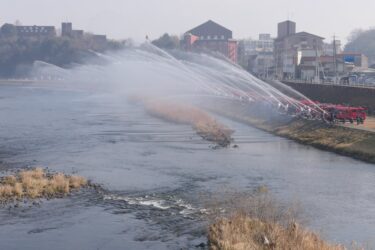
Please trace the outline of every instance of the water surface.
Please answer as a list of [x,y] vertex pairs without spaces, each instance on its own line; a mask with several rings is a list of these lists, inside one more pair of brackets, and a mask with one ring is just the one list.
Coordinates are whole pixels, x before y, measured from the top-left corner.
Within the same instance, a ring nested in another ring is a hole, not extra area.
[[108,249],[190,249],[205,241],[206,222],[204,217],[205,197],[209,194],[219,194],[228,191],[251,191],[259,185],[267,185],[273,194],[284,201],[300,201],[310,222],[310,227],[320,232],[331,241],[349,243],[353,240],[371,243],[375,230],[375,169],[373,165],[319,150],[268,134],[248,126],[218,117],[224,123],[235,130],[234,138],[239,148],[212,150],[209,144],[196,135],[189,126],[170,124],[147,115],[141,107],[128,103],[124,96],[95,91],[81,90],[46,84],[5,84],[0,87],[0,155],[3,169],[30,166],[45,166],[52,170],[82,175],[103,186],[107,190],[102,195],[92,191],[83,191],[61,200],[44,201],[39,205],[24,204],[15,209],[0,208],[0,249]]

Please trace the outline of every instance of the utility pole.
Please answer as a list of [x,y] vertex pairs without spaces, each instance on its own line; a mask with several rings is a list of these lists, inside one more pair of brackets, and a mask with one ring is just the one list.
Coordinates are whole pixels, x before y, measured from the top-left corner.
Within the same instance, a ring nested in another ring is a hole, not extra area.
[[335,77],[334,84],[337,84],[338,76],[337,61],[337,53],[336,42],[336,38],[334,34],[333,41],[333,51],[334,67]]
[[313,46],[314,46],[316,55],[315,60],[315,72],[314,83],[320,83],[320,72],[319,65],[320,59],[320,55],[318,51],[318,46],[316,42],[315,42]]
[[316,66],[315,71],[316,69],[315,76],[315,83],[320,83],[320,74],[319,63],[320,59],[317,46],[316,47]]

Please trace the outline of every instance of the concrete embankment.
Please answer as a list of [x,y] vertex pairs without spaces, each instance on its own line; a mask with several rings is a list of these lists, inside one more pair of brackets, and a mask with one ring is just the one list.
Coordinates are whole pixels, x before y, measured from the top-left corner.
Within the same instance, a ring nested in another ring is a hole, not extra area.
[[304,144],[313,146],[317,148],[333,152],[375,164],[375,133],[367,131],[332,125],[319,121],[312,121],[293,118],[257,108],[252,107],[248,105],[241,105],[230,103],[222,103],[220,104],[215,104],[214,108],[209,108],[214,112],[227,117],[250,125],[273,134],[291,139]]
[[355,106],[363,106],[368,108],[370,114],[375,115],[375,88],[358,87],[350,86],[335,85],[323,84],[312,84],[291,82],[285,81],[284,83],[308,97],[308,98],[325,103],[344,104]]

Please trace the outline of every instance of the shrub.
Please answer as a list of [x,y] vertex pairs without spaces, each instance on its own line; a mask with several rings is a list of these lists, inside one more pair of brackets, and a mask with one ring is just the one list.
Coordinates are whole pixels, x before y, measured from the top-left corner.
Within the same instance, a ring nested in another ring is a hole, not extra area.
[[[269,194],[267,187],[261,186],[251,195],[239,193],[232,193],[224,194],[224,198],[211,203],[209,211],[213,212],[212,222],[208,231],[208,242],[211,250],[257,250],[280,249],[327,250],[342,250],[346,249],[344,246],[331,244],[325,241],[317,234],[308,230],[302,226],[300,217],[301,215],[299,207],[296,205],[287,206],[278,201]],[[353,249],[362,249],[359,247],[353,245]]]
[[47,175],[45,171],[41,168],[35,168],[37,169],[21,171],[16,175],[12,175],[3,177],[0,182],[0,201],[5,201],[23,198],[27,198],[31,199],[42,198],[57,197],[65,195],[76,189],[87,186],[88,181],[84,178],[79,176],[67,176],[61,173],[59,173],[52,175]]
[[340,245],[333,245],[329,244],[323,240],[316,234],[304,229],[294,222],[286,227],[283,227],[276,223],[268,222],[246,216],[246,215],[240,213],[230,217],[222,219],[210,226],[209,235],[210,249],[215,250],[223,249],[228,250],[244,250],[251,249],[255,250],[272,249],[293,249],[316,250],[344,250],[345,248]]
[[217,143],[221,146],[228,146],[232,140],[231,135],[234,132],[216,120],[206,112],[196,107],[179,103],[174,102],[170,102],[158,100],[158,101],[144,101],[146,111],[155,116],[172,122],[191,125],[198,135],[200,135],[203,139]]

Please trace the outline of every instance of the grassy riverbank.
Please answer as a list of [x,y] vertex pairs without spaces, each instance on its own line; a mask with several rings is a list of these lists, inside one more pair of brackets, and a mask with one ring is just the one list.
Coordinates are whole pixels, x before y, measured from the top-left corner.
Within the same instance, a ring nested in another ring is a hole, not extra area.
[[320,149],[334,152],[343,155],[348,156],[371,163],[375,163],[375,132],[361,130],[345,127],[326,124],[320,121],[311,121],[288,117],[274,113],[260,111],[257,109],[251,110],[251,107],[242,105],[233,105],[229,103],[218,105],[211,110],[219,114],[250,125],[268,132],[294,140],[303,144],[310,145]]
[[54,174],[50,174],[40,167],[32,170],[23,170],[13,175],[5,176],[0,179],[0,202],[2,203],[11,202],[16,200],[27,199],[31,200],[41,198],[55,198],[62,197],[70,193],[74,190],[77,190],[88,185],[87,179],[79,176],[68,176],[61,173]]
[[[257,250],[280,249],[328,250],[342,250],[346,249],[344,246],[327,242],[319,235],[307,229],[303,222],[306,218],[303,212],[297,203],[286,204],[278,200],[269,193],[267,188],[263,186],[251,194],[231,194],[228,199],[220,202],[219,206],[222,210],[214,218],[208,229],[208,241],[209,249],[214,250],[246,250],[250,249]],[[353,244],[352,249],[361,249]]]
[[290,224],[287,228],[275,223],[266,222],[249,217],[243,214],[235,214],[237,215],[222,219],[209,227],[209,244],[211,250],[246,250],[251,249],[256,250],[279,249],[293,249],[316,250],[344,250],[345,248],[340,245],[332,245],[321,239],[318,235],[303,228],[296,223]]

